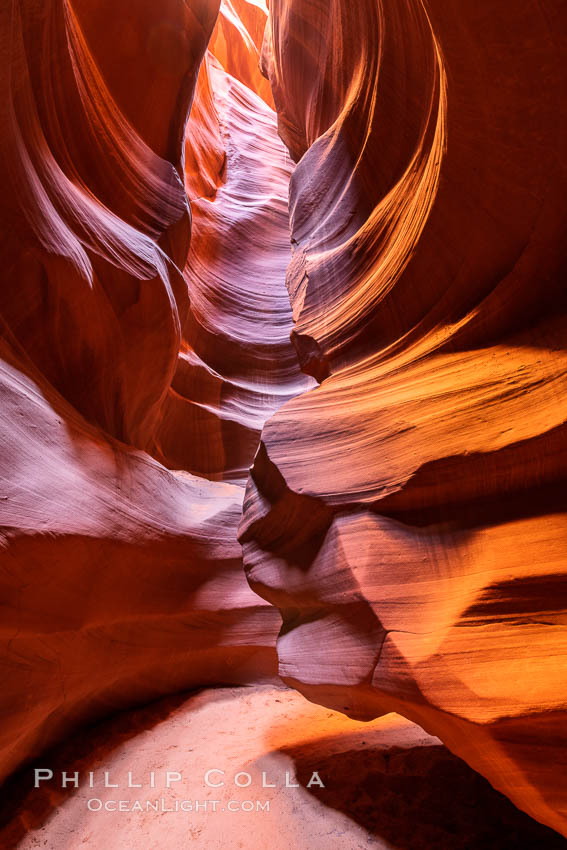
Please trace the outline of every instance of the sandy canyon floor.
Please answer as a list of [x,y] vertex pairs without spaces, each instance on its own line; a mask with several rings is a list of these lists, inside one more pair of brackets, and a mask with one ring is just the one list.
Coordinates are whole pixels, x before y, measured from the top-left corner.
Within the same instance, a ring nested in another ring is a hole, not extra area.
[[[567,846],[563,838],[530,819],[451,753],[437,739],[394,713],[365,724],[309,703],[296,692],[267,686],[211,689],[166,699],[95,725],[20,773],[8,786],[2,800],[1,848],[60,850],[91,848],[110,850],[181,850],[188,847],[211,850],[228,848],[284,850],[361,850],[365,848],[411,850],[555,850]],[[79,774],[79,788],[62,789],[62,771]],[[35,769],[53,770],[53,778],[34,789]],[[147,811],[146,800],[159,807]],[[171,788],[164,788],[169,770]]]

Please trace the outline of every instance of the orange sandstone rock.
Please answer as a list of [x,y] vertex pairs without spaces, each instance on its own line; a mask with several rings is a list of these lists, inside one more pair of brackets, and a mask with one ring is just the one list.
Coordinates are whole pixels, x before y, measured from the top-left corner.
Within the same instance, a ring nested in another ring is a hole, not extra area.
[[285,278],[290,258],[288,192],[292,163],[277,133],[274,113],[255,93],[227,73],[209,52],[201,69],[196,100],[186,137],[187,163],[187,187],[193,210],[193,236],[184,274],[191,305],[185,326],[176,370],[163,410],[154,453],[169,466],[180,467],[212,479],[244,483],[257,448],[264,422],[286,401],[312,386],[315,381],[301,373],[290,335],[293,325]]
[[[559,57],[566,16],[556,0],[516,4],[471,0],[451,8],[441,0],[270,0],[269,20],[262,0],[134,0],[18,0],[0,9],[1,253],[3,264],[0,398],[3,649],[5,720],[0,748],[2,777],[86,719],[195,684],[258,680],[272,675],[279,608],[285,620],[278,644],[281,675],[311,699],[365,720],[395,710],[422,725],[534,817],[567,835],[566,736],[565,450],[564,125],[560,114],[566,74]],[[236,534],[239,522],[248,579],[246,586]],[[242,518],[244,483],[254,460]]]
[[[216,2],[92,2],[88,0],[21,0],[0,10],[3,56],[0,68],[3,197],[0,206],[4,283],[0,297],[3,337],[0,345],[1,557],[3,724],[0,745],[0,778],[92,717],[199,684],[233,683],[273,677],[279,613],[247,587],[236,537],[246,476],[265,418],[294,393],[312,382],[300,372],[289,338],[292,317],[284,282],[289,253],[287,186],[292,165],[276,133],[276,116],[262,100],[209,59],[198,86],[196,107],[184,149],[185,127],[199,68],[219,8]],[[249,225],[267,241],[247,263],[237,247],[250,237]],[[191,215],[185,188],[195,202],[195,240],[188,266]],[[249,296],[248,316],[238,325],[239,296]],[[208,86],[209,65],[219,91],[215,101]],[[243,132],[241,122],[256,122],[256,136]]]
[[513,4],[463,3],[450,9],[442,0],[368,0],[319,4],[306,0],[272,0],[264,56],[279,115],[280,133],[298,163],[291,180],[290,210],[294,256],[287,273],[297,349],[303,368],[322,385],[290,401],[266,424],[248,487],[241,536],[250,586],[280,609],[285,620],[278,644],[281,676],[310,699],[366,719],[394,710],[423,725],[534,817],[567,835],[567,540],[565,535],[566,405],[564,212],[566,129],[561,114],[566,75],[557,50],[567,19],[556,2]]

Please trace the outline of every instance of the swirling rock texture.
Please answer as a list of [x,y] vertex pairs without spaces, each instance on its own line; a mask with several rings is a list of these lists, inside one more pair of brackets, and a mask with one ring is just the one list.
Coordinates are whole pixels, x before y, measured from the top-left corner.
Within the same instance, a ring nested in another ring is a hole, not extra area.
[[[152,2],[146,0],[17,0],[1,6],[2,236],[1,448],[3,481],[0,505],[3,691],[0,772],[1,777],[81,723],[116,709],[198,684],[258,681],[276,674],[275,638],[281,622],[278,612],[247,587],[237,535],[246,478],[264,422],[286,400],[313,382],[301,372],[289,337],[292,321],[284,274],[290,258],[287,194],[292,162],[277,134],[275,114],[258,94],[227,74],[211,54],[198,72],[217,18],[218,4],[207,0]],[[228,20],[243,41],[234,70],[244,77],[246,49],[251,54],[247,83],[252,86],[261,46],[255,5],[246,24]],[[193,239],[190,256],[191,212],[186,193],[194,200]],[[189,127],[186,118],[196,90],[195,107]]]
[[241,535],[251,587],[280,608],[284,621],[277,648],[282,678],[312,700],[365,719],[396,710],[437,736],[530,815],[567,835],[567,594],[565,518],[566,424],[565,166],[566,130],[562,101],[566,79],[560,55],[567,19],[564,6],[554,0],[521,4],[432,0],[332,0],[272,0],[262,62],[273,88],[280,133],[298,164],[291,179],[290,216],[294,255],[287,276],[295,323],[294,340],[303,371],[316,377],[321,385],[287,403],[265,426],[247,492]]
[[292,319],[285,279],[290,253],[287,195],[292,163],[276,132],[275,115],[258,95],[224,70],[209,52],[201,68],[196,101],[186,137],[186,185],[193,212],[193,231],[185,276],[191,304],[176,370],[156,437],[155,454],[166,463],[211,478],[244,485],[266,421],[283,403],[316,383],[301,371],[290,338]]
[[434,734],[530,815],[567,835],[566,586],[564,529],[565,427],[564,155],[566,130],[560,107],[566,76],[559,59],[567,18],[559,0],[447,3],[442,0],[270,0],[269,18],[263,0],[12,0],[0,9],[1,253],[2,258],[0,395],[3,724],[0,740],[0,777],[95,716],[198,684],[260,681],[275,674],[275,637],[284,616],[277,649],[282,678],[314,701],[366,720],[395,710]]

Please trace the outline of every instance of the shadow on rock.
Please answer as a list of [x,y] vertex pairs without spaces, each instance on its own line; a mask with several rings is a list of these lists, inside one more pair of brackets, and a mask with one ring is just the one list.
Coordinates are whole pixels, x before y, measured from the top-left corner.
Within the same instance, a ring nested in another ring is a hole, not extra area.
[[369,832],[369,847],[373,838],[385,840],[400,850],[567,850],[567,840],[519,810],[483,778],[443,746],[420,746],[411,748],[361,749],[329,754],[320,741],[318,746],[300,747],[284,750],[295,760],[298,780],[305,787],[316,769],[325,782],[325,789],[315,786],[310,789],[321,803],[345,814]]

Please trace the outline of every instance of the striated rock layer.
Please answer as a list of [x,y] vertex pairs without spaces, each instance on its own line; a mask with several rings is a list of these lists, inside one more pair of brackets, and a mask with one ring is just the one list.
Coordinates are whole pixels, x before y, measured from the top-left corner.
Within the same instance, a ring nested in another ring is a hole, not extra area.
[[[266,417],[313,381],[301,373],[289,338],[292,322],[284,275],[290,257],[287,195],[292,162],[277,135],[275,114],[258,94],[227,74],[212,55],[198,71],[217,16],[218,2],[173,0],[162,3],[85,0],[19,0],[0,9],[1,161],[4,190],[0,206],[2,262],[0,370],[1,539],[0,560],[2,711],[0,778],[81,723],[116,709],[198,684],[256,681],[275,676],[275,640],[281,620],[277,611],[247,587],[237,537],[245,480]],[[233,17],[231,25],[242,39],[234,72],[243,78],[249,54],[248,85],[253,85],[260,46],[256,3],[246,26]],[[191,214],[187,193],[194,202],[193,241],[190,254]],[[187,114],[196,89],[195,110],[187,128]]]
[[[559,53],[565,34],[565,12],[558,0],[527,0],[524,4],[431,0],[271,0],[267,28],[264,0],[15,0],[0,9],[1,238],[0,445],[3,478],[0,502],[3,695],[0,778],[87,719],[154,696],[205,683],[254,681],[274,675],[278,609],[280,674],[311,699],[366,720],[394,710],[423,726],[532,816],[567,835],[566,741],[565,373],[565,125],[560,108],[566,80]],[[242,519],[244,485],[253,462]]]
[[265,421],[285,402],[316,383],[301,372],[290,338],[292,315],[285,283],[286,269],[290,259],[288,189],[293,164],[276,132],[274,112],[250,89],[226,72],[209,52],[201,69],[193,114],[186,137],[186,184],[194,218],[190,251],[184,273],[191,306],[184,328],[177,366],[156,433],[154,453],[168,465],[189,470],[213,480],[226,480],[244,485]]
[[291,179],[290,214],[294,255],[286,275],[295,324],[294,341],[303,370],[322,384],[288,403],[266,424],[249,483],[240,535],[250,587],[279,608],[285,621],[278,642],[280,674],[310,699],[365,719],[395,710],[427,728],[533,817],[567,835],[567,549],[565,505],[567,390],[565,259],[566,126],[561,109],[566,80],[560,53],[567,21],[563,7],[555,1],[493,4],[485,0],[449,5],[441,0],[339,0],[325,5],[306,0],[272,0],[262,62],[274,93],[281,135],[298,164]]

